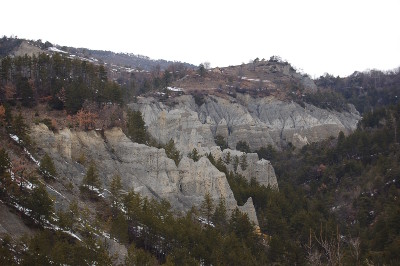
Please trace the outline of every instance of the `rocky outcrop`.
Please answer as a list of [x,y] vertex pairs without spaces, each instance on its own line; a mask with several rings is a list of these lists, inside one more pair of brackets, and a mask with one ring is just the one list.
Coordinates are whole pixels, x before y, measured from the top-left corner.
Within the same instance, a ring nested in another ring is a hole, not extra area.
[[246,153],[235,150],[227,149],[223,151],[220,150],[218,146],[211,149],[211,153],[217,161],[220,157],[226,165],[229,171],[236,172],[241,175],[245,177],[249,182],[251,178],[255,178],[258,183],[267,187],[269,186],[273,188],[278,189],[278,184],[274,169],[270,162],[264,159],[259,160],[257,153]]
[[238,207],[241,212],[246,213],[251,221],[256,221],[255,224],[258,228],[259,226],[258,221],[252,198],[250,197],[247,201],[243,206]]
[[[187,211],[193,206],[199,206],[208,192],[215,202],[224,197],[229,211],[237,207],[237,203],[230,188],[224,173],[219,172],[206,157],[202,157],[199,161],[195,162],[187,157],[182,158],[178,166],[170,159],[166,155],[164,150],[140,144],[134,143],[124,135],[121,129],[116,128],[102,132],[90,131],[72,131],[68,129],[61,130],[57,133],[48,130],[45,125],[40,124],[31,128],[31,137],[37,143],[39,156],[47,153],[52,157],[60,177],[65,178],[77,187],[81,184],[89,162],[95,162],[103,188],[108,188],[114,175],[119,174],[123,187],[126,191],[133,189],[144,196],[159,199],[167,199],[176,211]],[[254,215],[248,214],[254,219]]]
[[130,104],[131,108],[141,111],[149,131],[159,141],[165,143],[172,138],[180,149],[187,153],[196,147],[200,152],[209,152],[209,147],[214,146],[214,139],[216,135],[222,135],[227,139],[229,147],[235,148],[238,141],[247,141],[252,151],[270,144],[278,148],[288,143],[300,147],[306,144],[322,140],[332,136],[337,136],[340,131],[347,133],[355,129],[360,117],[359,113],[353,108],[348,112],[340,112],[322,109],[307,104],[303,107],[296,103],[283,102],[272,98],[254,98],[248,95],[238,94],[236,98],[221,98],[214,96],[205,97],[204,102],[200,107],[196,105],[192,96],[186,95],[176,98],[175,106],[168,106],[149,98],[139,99],[138,103]]

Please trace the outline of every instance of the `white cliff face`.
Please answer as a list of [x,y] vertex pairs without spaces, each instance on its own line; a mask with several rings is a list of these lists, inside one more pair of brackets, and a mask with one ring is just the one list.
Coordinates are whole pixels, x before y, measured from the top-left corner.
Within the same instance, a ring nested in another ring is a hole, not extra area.
[[180,149],[188,153],[195,147],[201,152],[209,152],[209,147],[214,145],[214,137],[219,134],[226,138],[230,147],[235,148],[238,141],[242,140],[248,142],[251,149],[253,150],[265,147],[269,144],[279,148],[281,145],[289,142],[298,147],[333,136],[337,136],[340,131],[347,133],[355,129],[360,117],[359,113],[353,108],[351,112],[339,112],[326,110],[307,104],[304,108],[296,103],[289,103],[280,101],[273,98],[253,98],[248,95],[238,94],[237,99],[231,98],[227,99],[211,96],[205,98],[205,103],[200,107],[195,104],[192,96],[187,95],[177,98],[177,104],[171,107],[146,99],[130,106],[142,112],[149,131],[154,137],[164,143],[172,138]]
[[207,158],[203,157],[197,162],[185,157],[184,157],[179,164],[179,175],[178,186],[182,194],[180,198],[183,202],[184,200],[189,205],[195,205],[199,206],[204,199],[204,195],[208,192],[215,202],[218,202],[219,198],[224,198],[226,202],[228,210],[233,210],[237,205],[224,173],[218,171]]
[[[249,181],[253,176],[261,185],[279,188],[272,164],[265,160],[259,160],[257,154],[253,153],[246,154],[232,149],[221,150],[215,146],[214,138],[218,134],[226,138],[230,147],[234,148],[239,140],[248,142],[252,150],[271,144],[278,147],[283,143],[291,142],[297,147],[332,136],[336,136],[341,131],[347,132],[354,129],[360,117],[356,111],[342,113],[324,110],[308,105],[303,108],[295,103],[286,103],[270,98],[255,98],[239,94],[237,98],[224,99],[213,96],[206,97],[203,105],[198,107],[191,95],[177,97],[175,106],[168,106],[149,98],[141,98],[138,103],[131,104],[131,108],[141,111],[148,130],[157,141],[165,143],[173,138],[178,149],[186,155],[196,147],[200,155],[211,153],[215,158],[224,160],[229,170],[241,174]],[[108,188],[114,175],[119,174],[125,191],[133,189],[144,196],[168,200],[175,210],[186,211],[193,206],[199,206],[208,192],[216,203],[221,197],[225,198],[228,210],[233,210],[237,205],[224,173],[219,172],[205,156],[196,162],[184,156],[178,166],[167,157],[164,150],[135,143],[126,137],[122,130],[117,128],[103,132],[90,131],[86,132],[64,129],[55,134],[42,124],[31,128],[31,137],[38,145],[39,154],[46,152],[53,158],[59,175],[68,179],[77,187],[86,173],[87,166],[77,162],[83,158],[88,162],[93,161],[97,167],[103,188]],[[257,224],[253,203],[249,201],[241,209],[248,213],[253,222]],[[240,162],[235,166],[234,159],[236,155]],[[230,161],[226,160],[229,153]],[[243,167],[242,159],[246,162]]]
[[[83,156],[88,163],[92,161],[95,163],[103,188],[108,189],[114,175],[119,174],[125,192],[132,189],[144,196],[159,199],[167,199],[176,211],[188,211],[192,206],[199,207],[208,192],[216,203],[221,197],[225,198],[228,210],[232,210],[238,206],[224,173],[219,172],[206,157],[202,157],[199,161],[195,162],[187,157],[183,158],[177,167],[172,159],[167,158],[164,150],[135,143],[126,137],[122,130],[118,128],[102,132],[90,131],[86,132],[64,129],[57,133],[52,133],[44,124],[31,127],[31,137],[38,145],[39,153],[48,153],[53,159],[59,176],[67,178],[76,186],[80,185],[85,174],[87,167],[77,162]],[[256,225],[257,220],[252,220]],[[255,216],[248,213],[254,219]]]

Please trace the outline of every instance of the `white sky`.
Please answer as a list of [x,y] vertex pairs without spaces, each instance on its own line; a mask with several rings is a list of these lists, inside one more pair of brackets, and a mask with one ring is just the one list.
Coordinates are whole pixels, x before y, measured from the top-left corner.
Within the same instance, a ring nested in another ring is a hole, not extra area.
[[368,69],[390,70],[400,66],[400,0],[346,0],[306,0],[300,1],[280,0],[248,0],[244,1],[206,0],[197,1],[185,0],[97,1],[73,0],[66,1],[24,0],[7,0],[1,2],[0,29],[0,36],[16,36],[23,38],[46,41],[61,45],[146,55],[154,59],[163,59],[188,62],[197,65],[205,61],[210,62],[212,67],[220,66],[237,65],[257,57],[267,59],[273,55],[278,55],[306,73],[316,77],[326,72],[341,76]]

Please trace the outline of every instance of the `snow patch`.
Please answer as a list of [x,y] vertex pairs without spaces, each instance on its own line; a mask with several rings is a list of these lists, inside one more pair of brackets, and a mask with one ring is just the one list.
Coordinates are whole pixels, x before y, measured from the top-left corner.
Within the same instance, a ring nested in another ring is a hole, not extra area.
[[19,144],[21,142],[18,136],[17,136],[13,134],[9,134],[12,139]]
[[205,218],[201,217],[199,217],[197,218],[200,223],[208,225],[212,227],[215,227],[215,225],[210,221]]
[[61,50],[55,47],[49,47],[48,50],[51,51],[61,53],[67,54],[67,52]]
[[34,158],[30,152],[24,147],[24,151],[28,156],[38,167],[40,166],[40,162]]
[[168,90],[175,92],[183,92],[183,89],[182,88],[172,87],[167,87]]

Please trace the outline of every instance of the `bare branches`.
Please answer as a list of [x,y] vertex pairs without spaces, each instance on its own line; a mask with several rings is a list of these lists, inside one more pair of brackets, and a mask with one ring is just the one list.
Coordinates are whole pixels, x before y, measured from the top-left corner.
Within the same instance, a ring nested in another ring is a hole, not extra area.
[[[338,225],[336,229],[336,234],[332,235],[327,235],[327,229],[324,234],[321,223],[319,235],[318,237],[314,232],[314,238],[310,227],[309,242],[305,246],[307,250],[307,259],[310,265],[320,265],[325,264],[334,266],[343,264],[341,263],[343,256],[342,252],[340,248],[340,244],[341,240]],[[314,239],[317,244],[313,246],[312,239]]]

